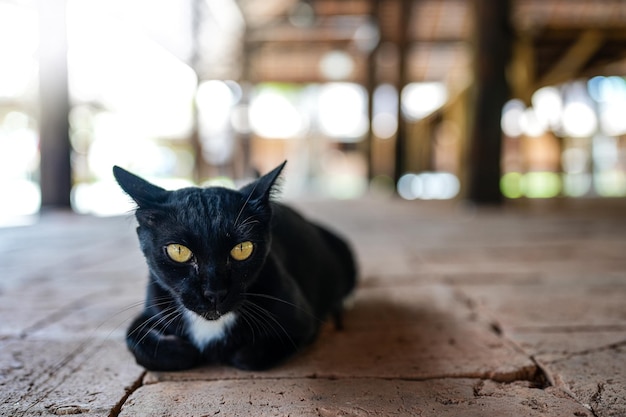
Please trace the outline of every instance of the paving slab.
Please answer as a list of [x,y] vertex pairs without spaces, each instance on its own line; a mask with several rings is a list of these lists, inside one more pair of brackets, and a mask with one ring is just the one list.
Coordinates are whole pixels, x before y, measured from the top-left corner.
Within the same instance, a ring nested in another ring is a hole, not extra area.
[[126,394],[142,377],[144,372],[128,355],[120,340],[103,340],[91,339],[85,340],[55,341],[43,339],[41,340],[7,340],[0,342],[0,415],[13,417],[26,416],[78,414],[87,414],[91,416],[108,416]]
[[619,344],[596,350],[573,355],[557,361],[548,362],[544,365],[555,381],[555,385],[560,387],[569,392],[583,404],[591,409],[596,417],[622,417],[626,415],[626,341]]
[[506,340],[497,335],[487,324],[476,320],[471,310],[456,297],[452,289],[443,285],[425,285],[409,287],[369,288],[358,290],[354,308],[346,313],[344,330],[338,332],[330,325],[326,326],[316,343],[285,364],[275,369],[262,372],[243,372],[230,369],[209,367],[191,371],[171,373],[150,373],[151,381],[179,380],[216,379],[321,377],[326,378],[369,377],[411,379],[455,378],[464,377],[487,378],[499,381],[532,380],[537,371],[535,363]]
[[571,398],[559,393],[531,388],[523,384],[499,384],[472,379],[440,379],[429,381],[414,381],[371,379],[353,379],[298,378],[294,379],[196,381],[175,382],[171,381],[142,386],[130,396],[119,417],[146,417],[150,416],[187,417],[224,415],[229,416],[300,416],[304,417],[359,416],[463,416],[467,417],[500,416],[591,416],[590,412]]
[[534,329],[527,329],[515,330],[508,334],[509,338],[520,346],[524,351],[545,363],[558,361],[573,356],[618,346],[626,343],[626,327],[618,327],[609,326],[605,327],[586,328]]
[[589,276],[587,281],[551,284],[509,286],[511,285],[483,286],[467,286],[462,288],[464,293],[479,304],[486,313],[495,316],[503,328],[574,327],[580,328],[598,326],[611,326],[626,327],[626,280],[622,279],[618,282],[613,282],[607,285],[594,282],[594,276]]

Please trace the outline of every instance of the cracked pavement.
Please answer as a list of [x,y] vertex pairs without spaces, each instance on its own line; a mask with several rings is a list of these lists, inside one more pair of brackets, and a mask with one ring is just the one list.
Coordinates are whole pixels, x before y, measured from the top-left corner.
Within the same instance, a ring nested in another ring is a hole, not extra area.
[[316,343],[283,365],[266,372],[246,372],[224,367],[206,367],[186,372],[170,373],[146,372],[136,365],[124,345],[125,327],[142,306],[146,269],[137,245],[132,221],[127,218],[95,218],[52,212],[34,226],[0,229],[0,416],[82,415],[119,417],[142,416],[339,416],[404,415],[439,416],[626,416],[626,222],[623,217],[626,202],[619,200],[595,201],[496,209],[471,209],[455,203],[412,203],[400,201],[365,200],[342,202],[303,201],[296,204],[308,217],[327,223],[350,238],[360,261],[361,279],[353,308],[346,314],[343,332],[326,325]]

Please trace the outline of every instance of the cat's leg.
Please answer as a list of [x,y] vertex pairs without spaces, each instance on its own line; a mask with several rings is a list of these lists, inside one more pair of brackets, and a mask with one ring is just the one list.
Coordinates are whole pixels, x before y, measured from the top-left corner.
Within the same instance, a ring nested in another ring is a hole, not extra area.
[[158,324],[163,320],[156,316],[151,316],[145,312],[135,319],[128,330],[126,340],[128,347],[134,355],[138,364],[150,370],[169,371],[188,369],[198,365],[201,360],[201,353],[191,342],[176,334],[165,334]]
[[333,322],[336,330],[343,330],[344,328],[343,316],[345,311],[350,310],[354,307],[355,301],[355,295],[354,290],[346,296],[333,308],[332,313]]

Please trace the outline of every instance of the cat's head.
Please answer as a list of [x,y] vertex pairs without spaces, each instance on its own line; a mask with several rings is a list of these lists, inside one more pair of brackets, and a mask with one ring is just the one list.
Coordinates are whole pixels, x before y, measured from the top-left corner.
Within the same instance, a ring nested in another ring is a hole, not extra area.
[[113,168],[114,176],[121,187],[137,204],[136,216],[139,225],[137,230],[141,247],[153,277],[184,307],[212,321],[235,309],[244,301],[246,288],[253,282],[264,263],[270,247],[270,225],[272,213],[270,198],[277,179],[286,162],[237,191],[220,187],[199,188],[191,187],[169,192],[117,166]]

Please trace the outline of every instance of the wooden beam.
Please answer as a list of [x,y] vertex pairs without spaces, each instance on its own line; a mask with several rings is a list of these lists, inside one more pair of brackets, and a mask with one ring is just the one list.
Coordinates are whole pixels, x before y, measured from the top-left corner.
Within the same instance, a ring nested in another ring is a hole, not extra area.
[[529,104],[532,95],[535,90],[536,77],[535,56],[535,50],[531,38],[524,36],[515,42],[513,49],[513,56],[509,74],[509,80],[511,85],[513,97],[520,99]]
[[544,86],[558,84],[577,77],[581,70],[589,60],[598,50],[603,44],[605,37],[602,32],[595,30],[587,30],[581,34],[575,42],[547,72],[539,81],[534,89]]

